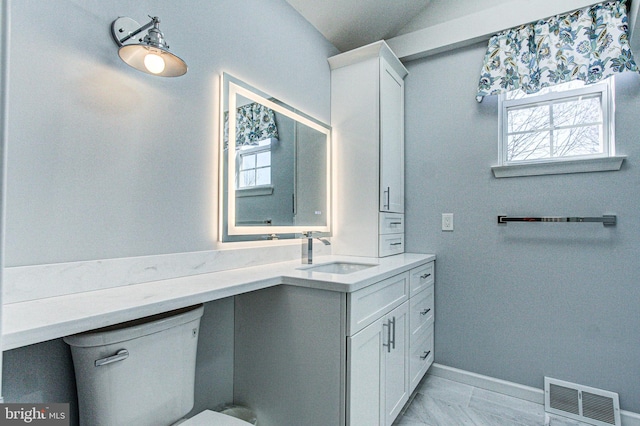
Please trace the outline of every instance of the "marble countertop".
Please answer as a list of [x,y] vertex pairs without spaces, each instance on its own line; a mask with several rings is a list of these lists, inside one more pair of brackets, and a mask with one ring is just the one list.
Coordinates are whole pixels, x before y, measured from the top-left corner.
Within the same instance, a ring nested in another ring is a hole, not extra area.
[[305,270],[308,265],[303,265],[297,260],[155,281],[9,304],[3,305],[2,350],[8,350],[176,309],[282,284],[349,293],[360,289],[384,279],[435,259],[435,255],[406,253],[383,258],[373,258],[346,256],[322,256],[314,259],[314,265],[341,261],[355,263],[374,264],[374,266],[348,274],[335,274]]

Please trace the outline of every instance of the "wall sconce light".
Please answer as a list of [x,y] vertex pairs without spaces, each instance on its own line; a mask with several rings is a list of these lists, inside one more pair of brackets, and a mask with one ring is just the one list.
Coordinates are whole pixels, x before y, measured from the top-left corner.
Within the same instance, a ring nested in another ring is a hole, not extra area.
[[[187,65],[183,60],[171,53],[162,33],[159,29],[160,18],[150,16],[151,21],[143,26],[131,18],[121,17],[112,22],[112,35],[116,43],[120,48],[118,53],[121,59],[130,66],[139,70],[153,75],[169,77],[183,76],[187,71]],[[136,35],[148,29],[148,34],[136,40]]]

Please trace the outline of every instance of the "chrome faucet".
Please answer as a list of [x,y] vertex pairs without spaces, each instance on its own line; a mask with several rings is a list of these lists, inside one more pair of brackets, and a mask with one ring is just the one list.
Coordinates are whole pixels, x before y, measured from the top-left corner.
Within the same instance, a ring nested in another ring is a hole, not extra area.
[[330,245],[331,243],[327,239],[319,237],[314,237],[312,231],[302,233],[304,239],[306,239],[306,241],[303,240],[302,249],[302,264],[313,264],[313,238],[317,239],[325,245]]

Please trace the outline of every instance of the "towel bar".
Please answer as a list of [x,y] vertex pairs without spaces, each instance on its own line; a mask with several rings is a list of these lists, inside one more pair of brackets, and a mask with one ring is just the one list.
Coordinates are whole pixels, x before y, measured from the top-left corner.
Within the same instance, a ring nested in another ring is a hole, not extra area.
[[510,217],[502,215],[497,217],[497,221],[499,225],[505,225],[509,222],[596,222],[601,223],[605,226],[616,226],[617,220],[617,215],[604,215],[601,217]]

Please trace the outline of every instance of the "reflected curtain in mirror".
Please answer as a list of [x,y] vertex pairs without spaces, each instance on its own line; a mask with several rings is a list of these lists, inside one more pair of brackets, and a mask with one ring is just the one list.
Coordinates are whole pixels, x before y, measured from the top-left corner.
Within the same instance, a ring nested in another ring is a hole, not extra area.
[[[249,104],[238,107],[236,113],[236,146],[253,145],[258,145],[259,141],[265,140],[271,138],[278,139],[278,131],[273,110],[257,102],[254,102]],[[226,149],[229,139],[229,114],[225,111],[224,118],[224,144]]]

